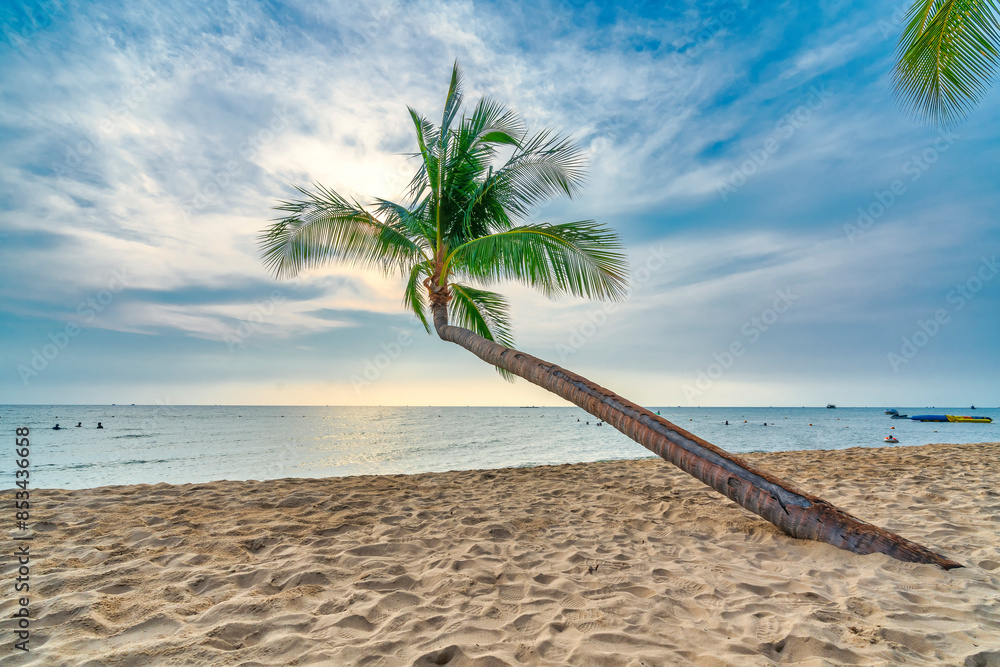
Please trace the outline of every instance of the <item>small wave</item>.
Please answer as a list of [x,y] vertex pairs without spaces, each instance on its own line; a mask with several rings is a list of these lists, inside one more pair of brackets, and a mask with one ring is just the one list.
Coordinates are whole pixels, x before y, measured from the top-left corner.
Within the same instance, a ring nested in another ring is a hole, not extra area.
[[54,470],[78,470],[96,467],[104,464],[100,463],[79,463],[77,464],[70,464],[66,465],[54,464],[43,464],[35,466],[38,468],[51,468]]
[[68,465],[56,463],[38,463],[31,466],[36,469],[47,469],[60,470],[93,467],[99,464],[96,463],[80,464],[74,464]]
[[119,466],[150,464],[172,463],[174,460],[166,459],[158,459],[154,460],[135,460],[113,461],[104,461],[69,464],[64,465],[56,464],[42,464],[35,467],[40,468],[49,468],[52,470],[80,470],[98,467],[109,468]]
[[119,439],[140,438],[144,438],[153,437],[153,434],[126,434],[124,435],[114,436],[110,439]]

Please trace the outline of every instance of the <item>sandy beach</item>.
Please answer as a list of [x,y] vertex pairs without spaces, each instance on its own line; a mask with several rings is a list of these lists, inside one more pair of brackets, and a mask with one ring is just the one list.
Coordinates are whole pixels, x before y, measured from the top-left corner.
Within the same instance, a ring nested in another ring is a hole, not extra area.
[[[660,459],[420,475],[104,487],[77,491],[33,491],[32,652],[14,651],[6,632],[0,665],[378,665],[566,665],[609,666],[712,665],[1000,665],[1000,444],[985,444],[747,454],[746,459],[863,518],[914,540],[966,565],[950,572],[875,555],[860,557],[821,543],[793,540]],[[3,580],[12,582],[17,565],[3,559]],[[16,602],[6,594],[0,609],[8,618]]]

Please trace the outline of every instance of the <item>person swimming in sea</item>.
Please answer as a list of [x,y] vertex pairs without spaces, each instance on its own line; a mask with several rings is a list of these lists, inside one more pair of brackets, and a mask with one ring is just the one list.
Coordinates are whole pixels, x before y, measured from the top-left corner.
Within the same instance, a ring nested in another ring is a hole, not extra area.
[[103,427],[101,422],[98,422],[97,427],[95,428],[99,429],[103,429],[105,427]]
[[75,426],[78,427],[82,427],[82,422],[77,422],[79,423]]
[[62,430],[59,424],[57,423],[53,428],[52,426],[52,430]]

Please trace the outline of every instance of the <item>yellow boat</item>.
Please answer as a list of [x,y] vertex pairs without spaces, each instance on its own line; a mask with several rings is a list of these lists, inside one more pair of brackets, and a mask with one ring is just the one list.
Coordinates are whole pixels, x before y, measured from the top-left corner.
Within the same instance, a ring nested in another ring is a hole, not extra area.
[[985,417],[960,416],[946,415],[948,421],[951,422],[985,423],[991,423],[993,418]]

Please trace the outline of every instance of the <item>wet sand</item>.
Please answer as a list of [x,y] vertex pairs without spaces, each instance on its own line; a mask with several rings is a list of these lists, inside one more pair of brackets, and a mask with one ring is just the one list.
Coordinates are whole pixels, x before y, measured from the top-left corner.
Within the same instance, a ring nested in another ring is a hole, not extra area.
[[[791,539],[660,459],[420,475],[104,487],[77,491],[49,490],[32,492],[35,538],[31,574],[32,652],[13,651],[6,632],[0,665],[379,665],[583,665],[588,666],[735,665],[1000,665],[1000,445],[987,443],[746,455],[746,459],[861,517],[907,537],[966,565],[954,571],[903,563],[881,555],[857,556],[824,544]],[[5,558],[2,579],[11,582],[17,565]],[[4,595],[0,610],[9,619],[16,601]]]

